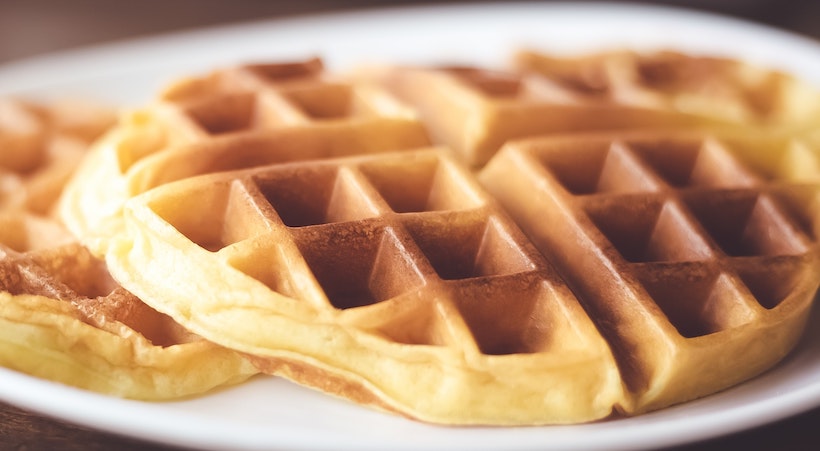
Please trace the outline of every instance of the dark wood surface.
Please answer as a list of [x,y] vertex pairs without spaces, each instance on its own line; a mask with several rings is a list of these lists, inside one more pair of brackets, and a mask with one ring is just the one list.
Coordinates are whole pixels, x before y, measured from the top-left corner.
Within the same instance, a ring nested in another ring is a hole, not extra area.
[[0,450],[31,451],[50,450],[79,451],[107,451],[111,450],[126,451],[175,451],[179,448],[167,447],[144,441],[132,439],[111,434],[57,420],[24,410],[8,404],[0,403]]
[[[0,63],[30,56],[87,44],[219,23],[370,6],[384,3],[377,0],[331,1],[325,0],[308,2],[245,0],[148,0],[136,2],[120,2],[104,0],[1,0],[0,5]],[[106,450],[173,451],[173,448],[75,425],[0,403],[0,451],[72,450],[93,451]],[[820,448],[820,408],[786,420],[702,443],[695,443],[674,449],[678,451],[738,449],[746,451],[775,449],[806,450]],[[684,1],[667,0],[655,3],[685,5],[755,21],[820,39],[820,3],[813,0],[793,1],[766,0]],[[434,3],[401,1],[393,3]]]

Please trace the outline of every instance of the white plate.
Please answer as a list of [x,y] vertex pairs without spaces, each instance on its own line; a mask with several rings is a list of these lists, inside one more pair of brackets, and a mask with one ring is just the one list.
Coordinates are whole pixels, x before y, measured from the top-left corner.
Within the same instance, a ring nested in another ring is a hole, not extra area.
[[[0,66],[0,92],[44,96],[89,96],[130,105],[146,101],[158,87],[177,76],[232,63],[322,55],[333,69],[344,69],[361,62],[458,62],[488,65],[500,65],[513,49],[525,45],[567,52],[622,45],[642,49],[668,47],[736,56],[790,70],[820,85],[820,43],[736,20],[670,9],[573,3],[569,4],[517,4],[399,9],[307,17],[284,21],[265,21],[125,42],[47,56]],[[0,369],[0,400],[96,428],[162,443],[208,449],[308,449],[351,450],[388,449],[508,450],[656,448],[696,441],[757,426],[820,406],[820,327],[812,327],[795,352],[774,370],[734,389],[691,403],[634,418],[576,426],[524,428],[451,428],[426,425],[352,405],[274,378],[259,377],[249,383],[195,399],[165,403],[144,403],[105,397]],[[820,315],[815,315],[809,324],[820,325]]]

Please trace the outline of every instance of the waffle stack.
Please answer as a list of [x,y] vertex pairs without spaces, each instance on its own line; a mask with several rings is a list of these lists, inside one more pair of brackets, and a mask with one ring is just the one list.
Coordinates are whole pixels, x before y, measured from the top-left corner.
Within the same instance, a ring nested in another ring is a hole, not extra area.
[[105,108],[88,105],[72,108],[67,104],[38,104],[7,99],[3,104],[2,130],[3,204],[0,212],[0,365],[73,386],[130,398],[158,400],[199,394],[220,385],[236,383],[258,372],[248,361],[237,353],[197,337],[165,315],[158,313],[116,283],[110,276],[104,262],[95,257],[56,220],[46,215],[53,207],[65,183],[92,139],[103,132],[113,119],[113,112]]
[[694,57],[668,52],[650,56],[621,51],[568,59],[522,51],[511,68],[501,71],[467,67],[368,68],[343,77],[328,73],[319,60],[235,67],[180,81],[163,92],[153,104],[131,114],[95,146],[59,200],[60,217],[95,255],[104,257],[114,280],[147,304],[208,341],[245,354],[259,370],[364,404],[434,423],[508,425],[574,423],[650,411],[722,390],[769,369],[793,348],[802,333],[820,278],[817,247],[818,193],[818,94],[793,78],[728,60]]

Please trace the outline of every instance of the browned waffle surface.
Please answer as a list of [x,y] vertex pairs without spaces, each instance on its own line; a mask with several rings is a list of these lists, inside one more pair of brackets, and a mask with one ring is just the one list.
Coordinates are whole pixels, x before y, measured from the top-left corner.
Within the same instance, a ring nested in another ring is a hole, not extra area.
[[[61,216],[73,232],[81,236],[112,233],[109,229],[125,199],[162,183],[203,173],[263,165],[278,162],[390,151],[424,146],[429,143],[426,132],[412,111],[383,90],[374,86],[337,81],[323,69],[321,61],[313,59],[302,62],[250,65],[219,70],[207,75],[178,81],[168,88],[153,104],[125,116],[114,132],[94,149],[68,187],[61,203]],[[96,189],[101,185],[108,186],[106,190]]]
[[[126,203],[127,233],[114,240],[107,257],[118,279],[152,305],[203,336],[256,356],[262,368],[341,396],[373,404],[422,420],[455,424],[522,424],[578,422],[605,417],[624,402],[622,385],[610,350],[561,278],[463,168],[437,150],[429,150],[286,164],[188,179],[158,187]],[[180,280],[172,284],[158,278],[173,263]]]
[[0,100],[0,168],[0,208],[19,208],[40,214],[49,213],[57,199],[63,186],[85,153],[90,143],[104,132],[115,121],[113,108],[85,101],[58,101],[42,102],[8,98]]
[[205,76],[182,79],[170,85],[159,97],[160,103],[168,116],[160,119],[170,139],[204,139],[216,136],[241,132],[289,128],[309,128],[312,133],[338,133],[346,137],[359,136],[359,140],[381,142],[388,147],[399,148],[409,145],[425,145],[424,133],[411,110],[377,87],[346,82],[326,71],[320,59],[310,59],[305,61],[247,65],[218,70]]
[[676,51],[639,52],[623,50],[568,56],[551,55],[534,51],[521,51],[515,55],[515,64],[521,72],[537,74],[546,81],[573,91],[581,97],[605,99],[624,103],[671,109],[701,117],[710,117],[723,122],[748,125],[789,125],[797,127],[816,124],[820,117],[817,88],[784,72],[725,57],[686,54]]
[[739,62],[665,52],[642,54],[624,51],[566,58],[522,51],[512,69],[500,71],[464,66],[367,68],[347,78],[326,72],[320,60],[238,66],[178,81],[146,107],[127,115],[90,153],[61,198],[59,215],[95,256],[104,255],[116,280],[142,300],[199,336],[251,356],[260,369],[337,395],[427,421],[450,424],[536,424],[592,421],[615,413],[638,414],[726,389],[771,368],[792,348],[801,333],[820,279],[818,256],[818,93],[794,78]]
[[91,142],[113,123],[113,110],[85,102],[36,102],[6,99],[0,102],[0,327],[0,365],[30,374],[74,386],[125,397],[144,399],[168,399],[198,394],[221,385],[240,382],[256,372],[250,363],[236,353],[209,343],[190,333],[168,317],[152,309],[117,284],[110,276],[104,263],[96,258],[58,223],[47,216]]
[[817,152],[798,142],[721,138],[698,135],[648,133],[576,137],[557,137],[509,144],[479,175],[484,185],[507,209],[544,254],[556,263],[614,349],[624,379],[636,398],[636,411],[650,410],[711,393],[745,380],[772,366],[792,348],[802,332],[818,283],[817,231],[818,173],[801,169],[816,168]]
[[20,211],[0,213],[0,361],[3,366],[73,386],[124,397],[154,400],[175,398],[202,393],[218,386],[240,382],[255,373],[254,369],[242,356],[205,341],[190,333],[170,318],[155,311],[118,285],[109,275],[103,262],[95,258],[56,223]]
[[816,88],[784,73],[725,58],[698,56],[666,51],[645,54],[631,51],[612,51],[586,55],[551,55],[534,51],[523,51],[516,54],[512,68],[499,70],[470,66],[402,67],[360,70],[358,77],[376,80],[418,109],[435,143],[451,146],[470,166],[482,166],[508,139],[564,132],[656,127],[766,127],[789,132],[820,123],[820,94]]

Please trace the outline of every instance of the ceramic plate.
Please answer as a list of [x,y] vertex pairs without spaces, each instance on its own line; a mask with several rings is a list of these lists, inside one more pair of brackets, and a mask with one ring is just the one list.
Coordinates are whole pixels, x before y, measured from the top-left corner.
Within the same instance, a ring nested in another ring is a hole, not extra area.
[[[449,63],[501,65],[515,48],[525,46],[558,52],[572,52],[624,46],[640,49],[669,48],[737,57],[791,71],[820,85],[820,43],[764,27],[720,17],[665,8],[603,4],[506,4],[388,9],[257,22],[140,39],[50,55],[0,65],[0,93],[53,97],[89,97],[129,106],[143,103],[160,87],[176,77],[235,63],[322,56],[331,69],[342,70],[366,62]],[[145,403],[106,397],[0,369],[0,400],[94,428],[166,444],[209,449],[365,450],[376,449],[420,450],[437,449],[455,450],[640,449],[676,445],[726,434],[772,422],[820,405],[820,315],[813,316],[808,333],[795,352],[773,370],[736,388],[690,403],[634,418],[572,426],[515,428],[458,428],[430,426],[374,411],[332,398],[275,378],[259,377],[248,383],[194,399],[163,403]]]

